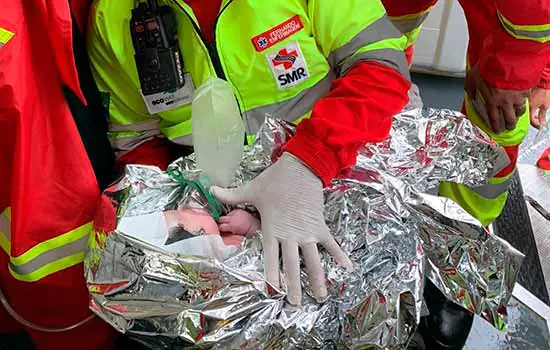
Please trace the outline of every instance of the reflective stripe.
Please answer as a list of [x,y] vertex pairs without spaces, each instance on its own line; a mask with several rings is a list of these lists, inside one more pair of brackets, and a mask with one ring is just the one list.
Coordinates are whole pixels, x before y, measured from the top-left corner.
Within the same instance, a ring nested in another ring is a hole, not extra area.
[[115,152],[120,152],[129,151],[134,149],[140,145],[156,137],[162,135],[157,131],[151,131],[147,132],[138,133],[134,136],[130,136],[112,137],[114,135],[110,135],[110,142]]
[[0,29],[0,47],[7,43],[14,35],[14,33],[5,29],[1,28]]
[[426,12],[414,18],[407,18],[403,19],[395,18],[389,18],[395,27],[400,30],[402,34],[407,34],[420,27],[429,15],[429,12]]
[[192,137],[192,135],[183,135],[185,136],[178,137],[170,141],[183,146],[193,146]]
[[264,122],[267,115],[274,118],[292,122],[308,113],[313,107],[316,102],[330,90],[332,81],[336,78],[334,73],[330,71],[327,76],[311,87],[302,91],[295,96],[285,101],[279,102],[249,110],[244,113],[247,123],[247,134],[255,134]]
[[391,21],[398,21],[403,20],[416,19],[425,15],[429,13],[436,5],[435,4],[422,11],[415,13],[405,15],[401,16],[391,16],[389,17]]
[[514,37],[519,39],[523,39],[530,40],[538,42],[543,43],[550,41],[550,25],[515,25],[510,21],[503,16],[499,11],[498,14],[501,23],[507,32]]
[[331,52],[328,56],[328,62],[334,69],[338,68],[345,60],[353,55],[360,49],[367,45],[382,41],[382,40],[400,38],[401,34],[390,21],[387,16],[384,16],[379,19],[360,32],[346,44],[339,48]]
[[83,262],[87,248],[87,243],[92,227],[92,222],[88,223],[68,232],[38,244],[19,256],[15,257],[11,256],[10,243],[11,233],[10,222],[5,214],[0,216],[0,242],[3,248],[10,257],[9,269],[14,278],[22,281],[31,282],[39,280],[49,275]]
[[356,55],[342,65],[342,75],[345,75],[350,68],[359,61],[374,61],[386,65],[399,71],[406,79],[411,80],[408,63],[405,56],[402,51],[391,49],[376,49],[378,50],[365,51]]
[[485,198],[494,199],[507,192],[511,181],[511,175],[502,182],[496,183],[491,183],[478,187],[471,188],[472,191]]
[[10,221],[8,217],[5,213],[0,214],[0,246],[9,256],[11,251],[11,246],[10,242],[11,238],[10,235],[11,231],[10,224],[11,226]]
[[109,132],[122,132],[126,131],[143,132],[155,130],[159,130],[160,126],[160,120],[153,120],[147,121],[126,125],[117,124],[113,123],[109,123]]
[[111,145],[115,152],[120,152],[129,151],[150,140],[161,135],[160,128],[160,120],[152,120],[133,124],[125,125],[110,123],[109,126],[109,137]]

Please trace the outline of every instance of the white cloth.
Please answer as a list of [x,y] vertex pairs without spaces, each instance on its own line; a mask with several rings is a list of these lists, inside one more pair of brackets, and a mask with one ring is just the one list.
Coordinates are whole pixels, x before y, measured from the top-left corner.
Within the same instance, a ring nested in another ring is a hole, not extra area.
[[265,273],[268,281],[275,287],[279,287],[279,242],[282,247],[283,266],[286,278],[288,301],[295,305],[301,304],[301,295],[299,253],[300,248],[306,264],[311,285],[316,297],[322,299],[326,297],[325,275],[320,259],[317,243],[322,244],[338,263],[348,269],[352,269],[352,262],[332,237],[324,220],[324,201],[322,183],[314,173],[298,159],[289,153],[284,153],[279,160],[252,181],[236,189],[211,188],[211,192],[221,201],[230,204],[248,203],[254,205],[260,213],[262,222]]
[[186,239],[167,245],[165,243],[168,237],[169,233],[164,214],[161,211],[149,214],[122,218],[118,225],[117,230],[125,234],[167,251],[184,255],[216,258],[221,262],[233,255],[238,248],[225,245],[220,235],[202,235]]

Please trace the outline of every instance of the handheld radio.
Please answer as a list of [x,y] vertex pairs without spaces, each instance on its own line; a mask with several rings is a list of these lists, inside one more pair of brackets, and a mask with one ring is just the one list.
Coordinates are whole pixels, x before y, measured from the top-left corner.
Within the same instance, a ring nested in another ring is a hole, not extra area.
[[171,8],[167,6],[158,6],[157,0],[148,0],[144,2],[140,2],[137,7],[133,9],[130,23],[132,40],[135,51],[135,60],[143,96],[163,92],[176,90],[184,86],[185,82],[183,68],[183,61],[178,42],[176,20]]

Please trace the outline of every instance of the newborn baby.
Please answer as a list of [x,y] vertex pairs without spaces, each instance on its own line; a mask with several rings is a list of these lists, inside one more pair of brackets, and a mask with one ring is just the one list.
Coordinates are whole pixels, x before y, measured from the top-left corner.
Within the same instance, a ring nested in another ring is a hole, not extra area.
[[218,224],[207,209],[199,208],[183,208],[185,209],[165,211],[164,214],[166,225],[168,229],[168,236],[165,245],[169,245],[175,242],[203,235],[221,235],[223,240],[226,245],[239,246],[245,237],[250,237],[260,230],[260,221],[253,215],[245,210],[239,209],[232,210],[225,216],[220,217]]

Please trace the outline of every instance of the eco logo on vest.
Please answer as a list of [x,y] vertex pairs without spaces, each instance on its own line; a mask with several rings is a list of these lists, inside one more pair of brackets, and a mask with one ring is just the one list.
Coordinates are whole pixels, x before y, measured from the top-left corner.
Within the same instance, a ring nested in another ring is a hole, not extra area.
[[275,52],[269,53],[266,55],[275,80],[279,89],[282,89],[294,86],[309,78],[309,74],[306,63],[298,43],[294,42]]

